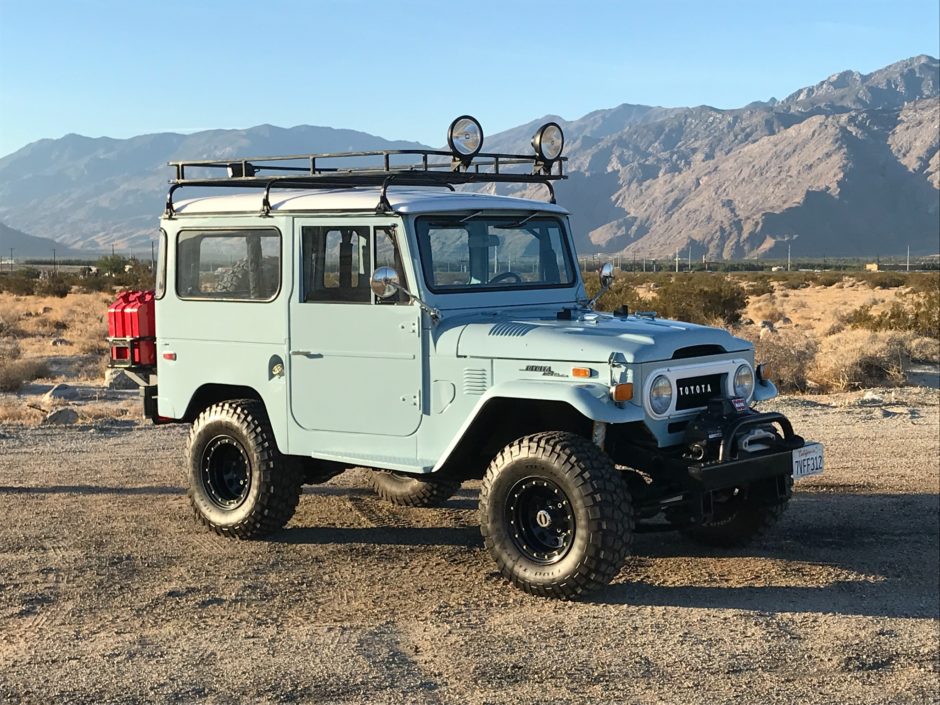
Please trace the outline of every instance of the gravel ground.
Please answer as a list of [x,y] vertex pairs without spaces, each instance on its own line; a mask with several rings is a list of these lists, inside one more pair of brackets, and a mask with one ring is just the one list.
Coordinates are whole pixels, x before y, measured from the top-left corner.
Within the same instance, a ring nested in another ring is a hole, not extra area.
[[307,491],[289,528],[267,542],[223,540],[196,527],[190,515],[180,471],[186,429],[115,422],[60,428],[0,426],[0,703],[263,702],[464,704],[503,703],[940,703],[938,571],[938,399],[935,390],[904,388],[877,392],[783,399],[772,405],[791,416],[799,432],[827,443],[827,474],[801,482],[789,512],[777,528],[749,550],[706,550],[670,534],[642,534],[635,543],[635,555],[609,589],[582,602],[564,603],[530,597],[503,583],[481,545],[475,514],[477,484],[469,484],[441,510],[411,510],[383,504],[368,491],[359,470]]

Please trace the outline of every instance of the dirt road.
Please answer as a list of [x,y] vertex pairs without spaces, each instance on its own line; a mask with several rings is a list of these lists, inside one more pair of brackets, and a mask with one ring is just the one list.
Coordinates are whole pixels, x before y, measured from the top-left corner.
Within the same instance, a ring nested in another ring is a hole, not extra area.
[[609,590],[576,604],[529,597],[501,581],[481,545],[475,513],[476,485],[468,486],[442,510],[408,510],[375,500],[357,471],[307,491],[289,528],[269,542],[236,542],[217,538],[194,526],[179,474],[186,430],[116,422],[66,428],[0,427],[0,703],[200,702],[432,703],[917,703],[938,701],[938,427],[938,392],[904,387],[865,401],[860,393],[779,401],[800,431],[827,443],[828,471],[822,478],[802,482],[785,520],[755,547],[729,552],[706,550],[670,534],[640,534],[633,558]]

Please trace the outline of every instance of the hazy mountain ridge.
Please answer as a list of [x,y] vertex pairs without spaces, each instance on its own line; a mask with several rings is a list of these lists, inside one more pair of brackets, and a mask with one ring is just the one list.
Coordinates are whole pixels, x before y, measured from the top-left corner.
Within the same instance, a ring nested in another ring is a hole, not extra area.
[[32,236],[0,223],[0,260],[8,261],[12,251],[15,260],[21,260],[25,258],[53,258],[53,247],[55,250],[55,255],[62,258],[79,254],[73,250],[56,241],[50,239]]
[[[580,251],[628,252],[661,257],[692,246],[694,257],[746,257],[781,252],[788,240],[801,255],[849,254],[866,255],[902,251],[909,243],[914,251],[937,252],[940,223],[940,65],[935,58],[920,55],[864,75],[846,70],[778,101],[755,102],[736,110],[720,110],[712,107],[670,108],[625,104],[568,121],[551,115],[486,138],[485,151],[530,151],[529,141],[537,126],[552,118],[565,129],[569,179],[557,185],[559,201],[570,209]],[[244,130],[213,130],[190,135],[156,134],[121,140],[70,135],[58,140],[42,140],[0,160],[0,219],[24,230],[91,249],[111,244],[145,247],[153,236],[170,175],[166,160],[306,152],[416,147],[416,143],[392,142],[360,132],[308,126],[285,129],[264,125]],[[544,186],[497,190],[545,198]]]

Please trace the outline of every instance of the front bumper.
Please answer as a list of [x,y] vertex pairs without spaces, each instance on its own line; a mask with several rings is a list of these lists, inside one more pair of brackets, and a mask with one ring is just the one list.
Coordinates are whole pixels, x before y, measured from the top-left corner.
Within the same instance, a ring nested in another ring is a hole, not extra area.
[[[745,486],[771,478],[791,474],[793,465],[793,450],[787,450],[741,459],[721,462],[692,464],[688,468],[689,478],[701,489],[707,491],[725,488]],[[803,443],[801,438],[797,447],[802,447]]]

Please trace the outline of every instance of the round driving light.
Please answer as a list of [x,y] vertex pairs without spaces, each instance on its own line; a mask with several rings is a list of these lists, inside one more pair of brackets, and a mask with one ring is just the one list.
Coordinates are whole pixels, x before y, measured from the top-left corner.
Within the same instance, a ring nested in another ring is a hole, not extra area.
[[754,376],[750,366],[746,364],[742,364],[737,369],[734,376],[734,392],[736,396],[746,399],[752,394],[754,387]]
[[650,388],[650,396],[649,401],[651,409],[658,415],[663,415],[668,411],[671,405],[673,393],[672,385],[668,378],[663,375],[659,375],[654,380]]
[[544,161],[556,161],[560,156],[564,146],[564,138],[563,131],[557,123],[551,122],[540,127],[534,136],[531,143],[533,148],[540,159]]
[[471,116],[465,115],[455,119],[451,124],[448,130],[448,144],[453,153],[459,157],[471,157],[478,153],[482,147],[483,141],[483,131],[478,121]]

